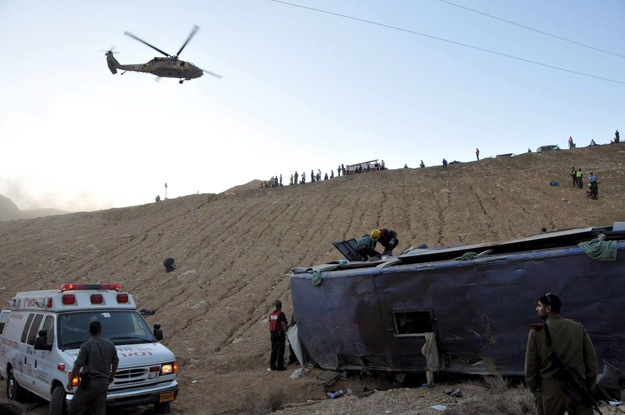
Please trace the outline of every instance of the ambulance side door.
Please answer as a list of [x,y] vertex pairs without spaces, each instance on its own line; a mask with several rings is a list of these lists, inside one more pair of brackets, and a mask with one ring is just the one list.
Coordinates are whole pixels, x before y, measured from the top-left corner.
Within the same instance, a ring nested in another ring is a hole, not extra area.
[[[51,384],[57,369],[57,363],[54,358],[56,337],[55,328],[55,317],[51,314],[46,314],[40,328],[36,331],[43,330],[47,330],[47,339],[46,344],[52,344],[52,351],[44,350],[34,350],[34,340],[33,343],[34,356],[35,360],[32,375],[34,386],[34,392],[47,399],[51,399]],[[66,384],[66,379],[62,376],[60,380]],[[62,371],[58,373],[63,375]]]
[[[19,381],[20,385],[28,390],[32,391],[36,391],[36,384],[34,376],[37,365],[37,360],[35,355],[34,344],[35,338],[43,319],[43,314],[39,313],[35,314],[31,313],[28,318],[22,337],[20,347],[20,351],[25,352],[20,356],[19,363],[20,376]],[[28,323],[29,320],[33,322],[29,326]],[[25,339],[24,337],[24,333],[26,333]]]

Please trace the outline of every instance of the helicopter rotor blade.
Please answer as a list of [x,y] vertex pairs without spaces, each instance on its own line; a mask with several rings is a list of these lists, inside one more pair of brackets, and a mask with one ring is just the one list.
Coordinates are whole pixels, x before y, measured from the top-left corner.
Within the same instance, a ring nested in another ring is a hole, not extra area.
[[128,33],[127,31],[123,34],[129,36],[138,41],[150,47],[164,55],[168,57],[173,57],[173,56],[159,49],[152,45],[137,37],[129,32]]
[[206,70],[201,68],[197,68],[200,69],[205,73],[209,74],[215,77],[220,79],[224,77],[223,76]]
[[178,57],[188,43],[193,37],[197,32],[199,30],[199,26],[195,25],[192,31],[180,49],[175,56],[176,57]]
[[100,49],[101,52],[116,54],[117,54],[121,53],[118,51],[114,51],[116,47],[115,46],[111,46],[109,50]]

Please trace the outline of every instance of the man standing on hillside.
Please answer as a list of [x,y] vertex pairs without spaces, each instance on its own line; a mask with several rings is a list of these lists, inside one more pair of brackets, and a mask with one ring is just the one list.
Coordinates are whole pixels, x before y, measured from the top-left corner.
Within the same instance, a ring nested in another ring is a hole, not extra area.
[[580,189],[583,189],[583,174],[581,166],[577,171],[576,174],[577,179],[577,183]]
[[574,166],[573,168],[572,166],[572,171],[568,174],[572,177],[573,183],[573,184],[574,189],[577,185],[577,171]]
[[615,138],[614,143],[619,143],[620,141],[620,137],[619,132],[617,129],[615,133]]
[[443,170],[446,171],[447,169],[447,164],[448,164],[446,159],[444,157],[442,162],[443,166]]
[[591,173],[590,171],[589,180],[589,189],[591,197],[594,201],[598,199],[598,183],[597,178],[592,171]]
[[298,175],[297,171],[295,171],[294,178],[294,182],[297,186],[298,182]]
[[478,148],[476,148],[476,153],[477,161],[479,161],[479,155],[480,153]]
[[270,330],[271,348],[270,367],[267,371],[274,371],[276,370],[281,371],[285,370],[284,361],[285,343],[287,328],[287,320],[285,314],[281,311],[282,305],[280,300],[276,300],[275,305],[275,310],[270,315]]
[[547,321],[543,324],[533,324],[529,334],[526,353],[525,372],[526,384],[535,397],[538,415],[563,415],[567,410],[568,414],[583,415],[591,415],[595,412],[592,407],[586,407],[563,392],[564,383],[559,376],[560,372],[559,367],[546,357],[554,351],[569,368],[577,372],[585,381],[586,386],[590,391],[594,387],[598,372],[597,357],[593,344],[582,324],[573,320],[564,318],[560,315],[561,301],[555,294],[548,293],[539,298],[536,310],[540,318]]
[[570,149],[574,148],[574,144],[571,136],[568,141],[569,149]]

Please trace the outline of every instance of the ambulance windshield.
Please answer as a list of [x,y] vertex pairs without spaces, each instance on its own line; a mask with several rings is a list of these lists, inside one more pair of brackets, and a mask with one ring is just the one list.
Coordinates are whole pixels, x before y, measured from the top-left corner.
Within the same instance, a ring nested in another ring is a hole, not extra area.
[[112,311],[82,312],[67,314],[61,314],[58,318],[58,340],[59,348],[64,349],[75,349],[79,348],[81,344],[90,338],[88,327],[92,321],[99,321],[102,325],[102,337],[110,340],[116,345],[123,345],[149,343],[153,343],[157,341],[153,335],[145,321],[137,311]]

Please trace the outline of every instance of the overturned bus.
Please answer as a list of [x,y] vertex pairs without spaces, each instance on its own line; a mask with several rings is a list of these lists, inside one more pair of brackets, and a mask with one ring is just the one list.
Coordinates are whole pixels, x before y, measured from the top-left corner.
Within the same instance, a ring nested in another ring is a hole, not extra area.
[[309,268],[295,268],[290,278],[294,314],[301,344],[310,360],[323,369],[413,372],[423,372],[430,367],[421,347],[433,340],[438,351],[437,370],[449,373],[523,375],[525,352],[530,325],[540,321],[535,310],[538,298],[545,293],[556,293],[562,300],[562,315],[582,322],[592,339],[598,356],[600,374],[606,361],[624,373],[625,360],[625,223],[619,222],[613,225],[551,232],[517,240],[437,249],[409,249],[400,255],[373,262],[361,262],[354,251],[355,240],[333,243],[348,258]]

